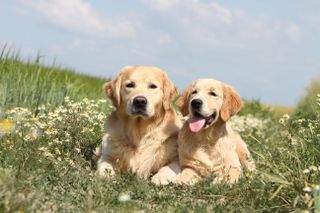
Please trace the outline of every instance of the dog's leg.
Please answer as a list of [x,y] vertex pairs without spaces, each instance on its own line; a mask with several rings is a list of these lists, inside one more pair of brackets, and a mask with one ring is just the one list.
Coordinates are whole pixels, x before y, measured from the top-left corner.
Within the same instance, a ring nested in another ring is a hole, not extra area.
[[177,174],[180,173],[180,166],[178,161],[174,161],[168,165],[161,168],[159,170],[152,178],[151,180],[154,184],[159,185],[166,185],[170,183],[170,182],[175,183],[176,181]]
[[224,165],[218,173],[218,175],[214,181],[215,182],[220,182],[221,180],[225,180],[229,183],[236,183],[241,176],[242,175],[242,171],[240,162],[239,157],[235,149],[232,151],[227,152],[229,153],[225,153],[223,161],[224,161]]
[[103,138],[103,139],[101,147],[101,155],[97,163],[97,168],[98,166],[97,173],[98,175],[103,177],[108,176],[114,176],[115,174],[115,172],[111,162],[110,161],[108,157],[110,149],[110,147],[108,147],[108,141],[109,137],[107,133]]
[[239,157],[240,162],[242,166],[250,171],[254,171],[256,168],[255,164],[253,160],[245,142],[240,138],[237,141],[236,147],[236,151]]

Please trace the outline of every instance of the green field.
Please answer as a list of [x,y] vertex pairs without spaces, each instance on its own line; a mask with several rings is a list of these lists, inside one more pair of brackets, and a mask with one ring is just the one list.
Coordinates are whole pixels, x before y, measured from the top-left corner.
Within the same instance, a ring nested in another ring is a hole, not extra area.
[[[76,73],[55,67],[46,67],[38,63],[26,63],[4,50],[0,58],[0,212],[287,212],[307,210],[311,212],[320,212],[320,97],[312,93],[312,116],[295,109],[284,107],[272,107],[249,101],[239,115],[232,119],[232,123],[248,144],[257,165],[257,171],[253,173],[245,173],[243,178],[236,184],[230,186],[225,184],[213,184],[211,176],[194,186],[155,186],[149,181],[141,180],[133,174],[127,173],[112,179],[102,179],[95,176],[96,167],[92,150],[100,144],[104,129],[104,121],[112,109],[109,101],[103,100],[102,86],[105,80]],[[290,112],[291,115],[282,116],[282,112]]]
[[[66,69],[61,69],[55,66],[44,66],[39,63],[22,62],[19,58],[13,51],[3,48],[0,52],[0,107],[4,109],[17,106],[26,107],[33,109],[38,108],[41,104],[45,104],[48,109],[51,109],[62,104],[65,96],[68,96],[75,100],[81,100],[84,98],[93,99],[104,98],[104,95],[102,91],[102,86],[106,79],[99,78],[86,75],[76,74],[74,71]],[[36,59],[38,62],[40,59]]]

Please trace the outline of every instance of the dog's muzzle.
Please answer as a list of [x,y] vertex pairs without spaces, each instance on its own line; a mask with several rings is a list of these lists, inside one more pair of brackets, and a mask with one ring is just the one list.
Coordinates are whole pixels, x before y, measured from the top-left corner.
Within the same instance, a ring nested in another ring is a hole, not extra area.
[[132,104],[132,112],[135,114],[140,114],[145,115],[146,113],[146,108],[148,103],[147,99],[143,96],[138,96],[134,98]]
[[208,116],[209,115],[204,115],[202,111],[203,101],[200,99],[193,99],[190,104],[191,108],[192,117],[190,121],[189,122],[189,127],[192,132],[197,132],[204,128],[208,127],[209,126],[216,120],[217,116],[217,112],[216,110],[212,112],[213,113]]

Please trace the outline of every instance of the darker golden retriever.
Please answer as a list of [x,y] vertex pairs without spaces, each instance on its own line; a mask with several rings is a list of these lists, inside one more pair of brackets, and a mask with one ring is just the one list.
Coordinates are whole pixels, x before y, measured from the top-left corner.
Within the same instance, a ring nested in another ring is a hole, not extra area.
[[241,138],[239,134],[233,131],[231,127],[227,122],[230,117],[238,112],[242,105],[242,100],[236,91],[231,87],[221,82],[211,79],[201,79],[192,83],[192,85],[184,91],[182,96],[178,100],[177,104],[183,115],[189,115],[189,118],[182,128],[178,136],[179,156],[180,164],[182,171],[177,178],[177,183],[193,184],[203,177],[211,173],[216,175],[215,181],[220,181],[224,179],[232,183],[238,180],[242,172],[242,166],[253,171],[255,168],[255,164],[251,159],[250,154],[245,143]]

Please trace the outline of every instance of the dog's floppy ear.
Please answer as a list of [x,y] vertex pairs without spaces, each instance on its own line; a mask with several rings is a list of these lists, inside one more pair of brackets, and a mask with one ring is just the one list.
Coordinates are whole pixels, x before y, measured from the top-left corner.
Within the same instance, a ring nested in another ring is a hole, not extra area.
[[120,106],[121,100],[120,91],[121,89],[122,73],[121,71],[116,78],[110,81],[105,83],[104,86],[104,90],[108,98],[112,101],[113,105],[117,108]]
[[189,100],[190,92],[190,88],[186,88],[188,89],[184,89],[183,93],[181,95],[178,99],[176,103],[177,106],[183,116],[187,116],[189,113]]
[[240,110],[243,105],[243,103],[240,96],[239,95],[231,86],[227,85],[223,85],[224,100],[223,101],[222,107],[220,113],[222,120],[226,122],[229,118],[235,114]]
[[166,110],[170,109],[172,102],[178,94],[178,90],[171,80],[168,78],[167,74],[163,73],[163,94],[164,92],[163,105],[164,109]]

